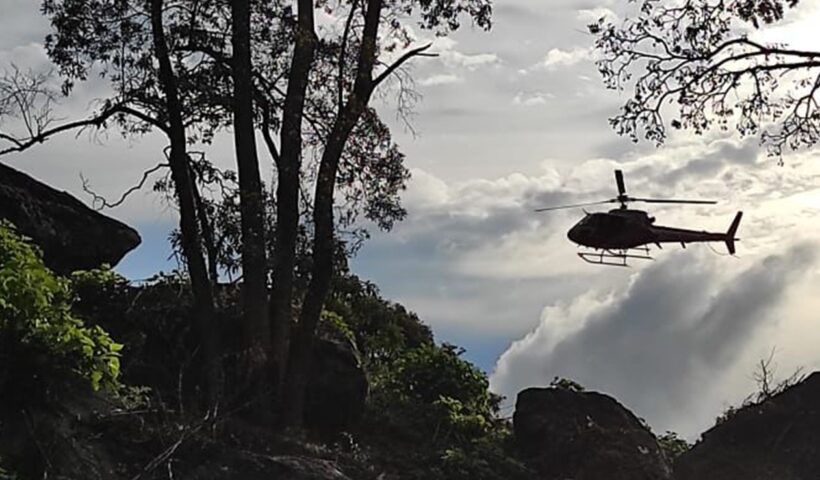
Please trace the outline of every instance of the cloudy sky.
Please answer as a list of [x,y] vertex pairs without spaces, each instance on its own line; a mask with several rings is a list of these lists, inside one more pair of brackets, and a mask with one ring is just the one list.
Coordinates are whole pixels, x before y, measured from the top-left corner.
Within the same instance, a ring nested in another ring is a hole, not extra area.
[[[435,40],[438,58],[418,60],[413,71],[423,98],[413,119],[414,134],[396,120],[393,128],[414,176],[404,197],[410,217],[388,234],[375,234],[353,263],[355,272],[376,282],[386,296],[406,305],[433,327],[438,339],[467,347],[466,357],[491,374],[492,388],[512,401],[522,387],[547,384],[556,376],[573,378],[590,389],[611,393],[658,431],[675,430],[692,439],[713,424],[715,416],[755,388],[751,376],[756,361],[775,349],[779,375],[787,375],[797,367],[820,368],[820,354],[814,347],[820,334],[819,264],[816,253],[820,239],[820,152],[791,153],[779,167],[758,148],[757,140],[713,133],[702,138],[678,133],[661,149],[617,137],[606,124],[625,95],[603,89],[593,63],[592,41],[584,25],[605,13],[624,15],[625,0],[506,0],[496,3],[494,29],[489,33],[465,28],[450,38]],[[713,198],[719,205],[652,208],[660,224],[724,231],[736,211],[745,210],[736,257],[726,256],[723,245],[695,245],[683,250],[671,246],[654,253],[656,260],[626,268],[595,267],[581,262],[565,233],[583,212],[571,210],[536,215],[533,208],[613,197],[615,168],[624,169],[628,191],[636,195]],[[23,155],[5,157],[2,161],[83,199],[81,172],[99,192],[112,198],[139,179],[142,170],[158,163],[163,141],[159,136],[126,141],[115,134],[57,138]],[[144,191],[110,214],[137,227],[145,242],[117,268],[134,280],[171,267],[166,239],[176,214],[152,193]],[[0,67],[50,68],[40,44],[48,28],[31,0],[0,0],[4,9],[0,34]],[[808,4],[793,12],[783,25],[763,33],[769,39],[805,46],[820,18],[820,7]],[[102,83],[93,80],[61,105],[67,116],[82,114],[102,93]],[[230,142],[217,143],[211,156],[229,166],[233,159]],[[387,118],[395,118],[389,96],[378,105]]]

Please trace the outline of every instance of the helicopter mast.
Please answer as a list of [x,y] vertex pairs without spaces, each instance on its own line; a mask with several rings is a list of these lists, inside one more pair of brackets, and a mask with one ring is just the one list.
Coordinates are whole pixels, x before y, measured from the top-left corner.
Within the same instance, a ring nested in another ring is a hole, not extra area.
[[626,195],[624,179],[623,178],[623,174],[620,169],[616,169],[615,174],[618,191],[618,196],[616,199],[620,204],[620,209],[626,209],[627,207],[626,201],[629,201],[629,197]]

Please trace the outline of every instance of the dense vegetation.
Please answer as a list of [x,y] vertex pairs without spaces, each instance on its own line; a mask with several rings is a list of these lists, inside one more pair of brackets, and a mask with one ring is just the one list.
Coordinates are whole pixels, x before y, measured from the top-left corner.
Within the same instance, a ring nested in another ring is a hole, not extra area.
[[[255,419],[240,408],[250,392],[239,378],[228,378],[221,402],[227,409],[203,420],[199,409],[200,389],[192,362],[196,354],[196,332],[191,330],[191,290],[184,276],[162,274],[143,285],[134,285],[108,269],[74,273],[70,279],[56,277],[43,265],[37,250],[6,225],[0,226],[0,328],[3,401],[0,422],[7,422],[22,410],[27,418],[63,418],[61,412],[86,419],[59,432],[43,424],[30,434],[15,432],[30,448],[12,448],[0,441],[0,463],[27,479],[93,468],[70,453],[48,454],[38,446],[76,437],[77,443],[94,437],[86,447],[96,461],[110,455],[128,477],[138,470],[174,464],[182,472],[195,467],[218,444],[221,453],[258,448],[260,434],[269,442],[264,454],[291,453],[317,442],[310,455],[333,459],[365,479],[386,472],[400,473],[402,478],[528,478],[527,469],[509,455],[510,426],[497,415],[500,398],[488,392],[487,376],[462,358],[458,346],[436,344],[430,331],[414,314],[380,296],[377,287],[347,272],[338,276],[320,327],[321,338],[347,349],[364,371],[370,386],[363,414],[341,431],[329,431],[316,424],[315,433],[297,437],[254,430]],[[238,288],[223,284],[217,291],[220,332],[228,346],[222,357],[226,366],[235,361],[240,342],[235,326],[239,315]],[[96,453],[103,444],[126,446],[130,453]],[[179,442],[169,456],[153,466],[150,462]],[[89,413],[83,399],[94,401],[94,414]]]

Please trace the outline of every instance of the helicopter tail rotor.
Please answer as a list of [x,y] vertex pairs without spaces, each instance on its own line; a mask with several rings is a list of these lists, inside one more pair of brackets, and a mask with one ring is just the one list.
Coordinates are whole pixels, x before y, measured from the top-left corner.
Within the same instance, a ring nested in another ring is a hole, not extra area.
[[725,242],[728,250],[731,255],[735,254],[735,241],[740,239],[735,237],[737,230],[743,214],[740,210],[736,215],[727,232]]

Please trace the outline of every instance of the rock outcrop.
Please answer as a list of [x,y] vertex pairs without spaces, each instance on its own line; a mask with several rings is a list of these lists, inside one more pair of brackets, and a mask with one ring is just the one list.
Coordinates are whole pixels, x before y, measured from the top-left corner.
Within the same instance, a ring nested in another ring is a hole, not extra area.
[[114,266],[130,251],[138,246],[141,240],[137,232],[125,224],[92,210],[74,197],[65,192],[58,191],[13,168],[0,164],[0,219],[8,220],[15,225],[19,232],[28,237],[43,250],[45,264],[57,273],[66,274],[75,270],[95,268],[105,263]]
[[295,480],[349,480],[332,461],[302,456],[279,456],[270,458],[270,461],[275,467],[276,478]]
[[364,411],[369,386],[367,378],[352,348],[342,342],[321,339],[315,344],[311,372],[306,394],[305,419],[307,426],[321,433],[332,434],[350,429],[361,417]]
[[684,480],[815,480],[820,474],[820,372],[815,372],[802,382],[759,404],[748,406],[739,410],[723,422],[704,433],[701,441],[676,461],[675,466],[676,479]]
[[[305,480],[351,480],[342,471],[336,463],[330,460],[304,455],[267,455],[233,449],[225,445],[225,450],[212,452],[212,455],[201,460],[201,463],[183,477],[189,480]],[[162,478],[158,475],[152,478]]]
[[519,393],[514,416],[514,429],[516,445],[524,461],[545,479],[601,480],[667,480],[671,478],[671,470],[654,436],[633,414],[614,399],[604,394],[556,388],[530,388]]

